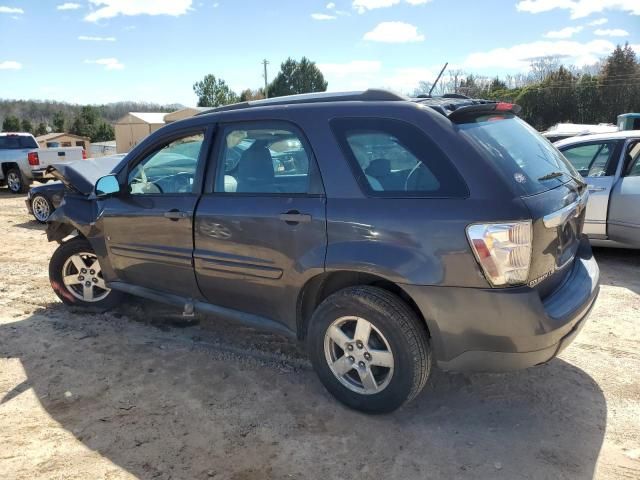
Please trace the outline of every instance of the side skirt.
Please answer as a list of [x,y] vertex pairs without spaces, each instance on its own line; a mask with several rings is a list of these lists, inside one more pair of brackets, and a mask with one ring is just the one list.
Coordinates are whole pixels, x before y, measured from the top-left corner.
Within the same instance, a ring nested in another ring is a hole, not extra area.
[[110,282],[107,287],[126,293],[162,303],[176,306],[182,308],[185,315],[192,315],[196,311],[214,315],[218,315],[228,319],[256,329],[273,332],[293,339],[297,338],[295,332],[283,325],[268,318],[205,302],[188,298],[122,282]]

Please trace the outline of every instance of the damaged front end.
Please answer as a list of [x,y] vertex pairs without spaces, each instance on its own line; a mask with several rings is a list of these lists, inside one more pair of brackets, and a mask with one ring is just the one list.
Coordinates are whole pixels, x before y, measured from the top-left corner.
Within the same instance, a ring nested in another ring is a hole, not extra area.
[[98,204],[93,193],[95,183],[99,178],[112,172],[122,159],[121,157],[107,157],[96,160],[80,161],[65,164],[50,165],[45,172],[64,183],[65,193],[62,203],[50,216],[47,221],[47,237],[49,241],[54,241],[61,243],[69,236],[81,235],[88,239],[102,235],[95,226],[100,214]]

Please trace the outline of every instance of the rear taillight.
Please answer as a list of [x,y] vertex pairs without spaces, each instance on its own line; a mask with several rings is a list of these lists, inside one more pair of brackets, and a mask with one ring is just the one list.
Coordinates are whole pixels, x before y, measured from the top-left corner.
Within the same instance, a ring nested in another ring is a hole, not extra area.
[[40,165],[39,164],[39,157],[37,152],[29,152],[28,155],[28,161],[29,165],[34,166]]
[[82,152],[82,159],[85,160],[87,159],[87,154],[85,149],[83,149]]
[[467,235],[473,251],[484,272],[487,279],[493,287],[520,285],[526,283],[529,275],[532,247],[532,225],[530,220],[521,222],[474,224],[467,227]]

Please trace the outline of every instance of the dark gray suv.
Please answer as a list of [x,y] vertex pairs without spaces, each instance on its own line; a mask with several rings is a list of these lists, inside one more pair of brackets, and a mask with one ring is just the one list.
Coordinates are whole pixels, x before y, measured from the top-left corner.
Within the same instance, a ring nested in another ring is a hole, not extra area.
[[426,383],[434,362],[448,370],[503,370],[528,367],[549,361],[571,342],[585,322],[599,291],[599,270],[582,232],[587,188],[580,176],[553,146],[517,117],[517,105],[453,97],[410,99],[384,91],[370,90],[361,93],[304,95],[227,106],[169,125],[151,135],[115,166],[101,172],[99,162],[64,165],[50,169],[66,186],[65,202],[49,218],[48,238],[61,243],[50,261],[50,279],[55,292],[65,304],[106,308],[117,305],[124,293],[181,306],[187,315],[195,311],[224,315],[253,326],[277,331],[305,341],[312,363],[324,386],[347,406],[369,412],[389,412],[416,396]]

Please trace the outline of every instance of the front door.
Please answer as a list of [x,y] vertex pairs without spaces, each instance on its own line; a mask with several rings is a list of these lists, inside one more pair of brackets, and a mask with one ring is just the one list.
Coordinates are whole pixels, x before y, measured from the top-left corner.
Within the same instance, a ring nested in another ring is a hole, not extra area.
[[612,193],[608,224],[609,239],[636,247],[640,247],[640,141],[633,141],[626,147],[624,168],[620,179],[615,186]]
[[213,158],[217,171],[208,192],[202,196],[196,214],[194,259],[199,286],[208,301],[214,304],[260,316],[295,327],[297,292],[309,278],[323,271],[326,247],[325,198],[315,161],[310,149],[299,130],[289,123],[269,121],[229,124],[221,128]]
[[193,244],[193,215],[201,187],[203,147],[205,131],[186,131],[170,141],[158,145],[128,165],[127,186],[128,192],[106,200],[103,215],[104,232],[110,260],[118,281],[161,291],[192,297],[199,296],[192,264]]
[[602,141],[582,143],[561,148],[562,152],[574,167],[585,179],[588,185],[590,195],[586,212],[584,228],[584,233],[592,237],[606,238],[607,232],[607,215],[610,195],[616,176],[616,171],[620,156],[620,141],[608,140]]

